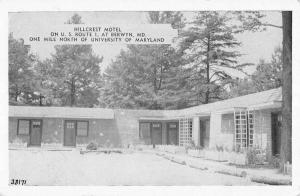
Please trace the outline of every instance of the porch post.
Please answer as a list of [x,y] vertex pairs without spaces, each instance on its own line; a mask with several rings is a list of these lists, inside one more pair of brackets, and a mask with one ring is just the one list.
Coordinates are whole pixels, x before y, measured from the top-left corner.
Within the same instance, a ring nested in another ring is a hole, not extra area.
[[194,118],[193,116],[193,120],[192,133],[192,139],[194,142],[195,146],[199,146],[200,145],[199,140],[200,131],[199,122],[199,117],[195,116]]
[[210,129],[209,144],[209,148],[215,148],[218,143],[218,137],[221,133],[221,127],[222,115],[221,113],[213,112],[215,113],[211,113],[210,120]]

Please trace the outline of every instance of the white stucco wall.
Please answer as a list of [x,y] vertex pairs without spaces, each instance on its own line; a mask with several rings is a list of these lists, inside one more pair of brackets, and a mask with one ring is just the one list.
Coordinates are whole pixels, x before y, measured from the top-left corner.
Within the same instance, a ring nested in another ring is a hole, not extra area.
[[199,117],[193,117],[193,123],[192,136],[192,140],[193,140],[195,145],[198,146],[200,145],[199,140],[200,132],[200,128]]

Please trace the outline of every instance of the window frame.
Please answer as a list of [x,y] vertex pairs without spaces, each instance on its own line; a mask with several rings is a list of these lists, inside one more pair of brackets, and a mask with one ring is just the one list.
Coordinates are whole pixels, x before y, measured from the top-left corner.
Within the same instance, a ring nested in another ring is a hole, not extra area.
[[191,144],[193,135],[193,119],[191,118],[187,118],[188,117],[184,118],[180,118],[179,120],[178,129],[178,145],[181,146],[187,146]]
[[[18,119],[17,128],[17,135],[24,136],[30,136],[31,126],[31,119]],[[20,133],[19,127],[20,125],[20,121],[28,121],[29,122],[28,133],[27,134],[23,133]]]
[[[75,122],[76,137],[78,136],[79,137],[88,137],[89,135],[89,121],[87,120],[75,120],[76,124]],[[86,135],[78,135],[78,122],[83,122],[87,123],[87,131],[86,129],[87,133]]]
[[[246,109],[242,109],[240,110],[234,111],[234,146],[235,150],[246,149],[254,147],[254,143],[255,137],[254,139],[255,131],[255,111],[253,110]],[[244,144],[243,140],[247,141]],[[244,117],[246,118],[242,118],[242,116]],[[241,136],[244,135],[245,137]],[[242,145],[245,144],[245,146]]]
[[[139,122],[139,139],[151,139],[151,135],[152,133],[151,134],[152,130],[151,132],[152,123],[150,122]],[[149,136],[147,137],[142,137],[141,131],[142,133],[141,128],[141,124],[149,124]]]

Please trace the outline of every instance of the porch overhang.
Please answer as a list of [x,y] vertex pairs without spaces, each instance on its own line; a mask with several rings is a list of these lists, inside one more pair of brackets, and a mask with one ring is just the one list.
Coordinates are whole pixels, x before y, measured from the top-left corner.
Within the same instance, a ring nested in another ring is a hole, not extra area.
[[180,118],[174,117],[141,117],[140,116],[139,121],[166,121],[177,120]]
[[88,108],[66,107],[48,107],[28,106],[9,106],[9,117],[28,118],[53,118],[74,119],[103,119],[110,120],[114,119],[114,112],[112,109],[98,108]]
[[271,101],[273,102],[269,102],[255,105],[248,107],[249,110],[255,110],[268,109],[272,109],[281,108],[282,104],[282,101]]
[[212,114],[208,112],[200,112],[202,113],[197,113],[193,116],[198,117],[208,117]]
[[241,110],[257,110],[270,109],[274,109],[281,108],[282,104],[282,101],[274,101],[270,102],[267,102],[259,104],[249,106],[245,107],[236,107],[226,108],[219,110],[216,111],[216,113],[224,114],[233,113],[234,111]]

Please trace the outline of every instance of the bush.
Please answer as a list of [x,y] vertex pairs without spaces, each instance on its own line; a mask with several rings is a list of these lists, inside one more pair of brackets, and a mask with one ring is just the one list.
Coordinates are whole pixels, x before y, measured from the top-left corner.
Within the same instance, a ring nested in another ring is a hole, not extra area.
[[191,149],[195,149],[195,144],[193,140],[191,140],[188,145],[184,146],[185,148],[185,152],[188,153],[188,150]]
[[279,156],[273,156],[271,161],[271,165],[275,168],[280,168],[280,165],[281,161]]
[[250,165],[252,165],[263,164],[264,162],[265,157],[262,153],[260,149],[254,148],[248,148],[246,152],[247,159],[247,163]]
[[223,152],[224,151],[224,147],[222,145],[220,146],[216,145],[216,150],[219,152]]
[[23,144],[26,142],[22,142],[24,141],[20,138],[16,138],[11,142],[14,144]]
[[89,150],[97,150],[98,146],[99,145],[95,142],[91,142],[87,145],[86,149]]

